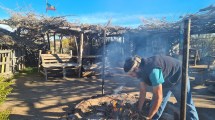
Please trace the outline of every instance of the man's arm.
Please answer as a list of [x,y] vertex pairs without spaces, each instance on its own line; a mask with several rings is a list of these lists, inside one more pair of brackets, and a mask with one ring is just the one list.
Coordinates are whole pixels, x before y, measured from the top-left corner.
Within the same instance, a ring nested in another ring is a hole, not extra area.
[[151,109],[150,110],[148,117],[149,118],[151,119],[158,110],[162,102],[163,98],[162,88],[162,84],[157,85],[159,86],[154,86],[153,89],[153,99],[155,100],[153,104]]
[[140,82],[140,92],[138,106],[138,110],[141,111],[144,103],[145,102],[146,92],[147,86],[144,82]]

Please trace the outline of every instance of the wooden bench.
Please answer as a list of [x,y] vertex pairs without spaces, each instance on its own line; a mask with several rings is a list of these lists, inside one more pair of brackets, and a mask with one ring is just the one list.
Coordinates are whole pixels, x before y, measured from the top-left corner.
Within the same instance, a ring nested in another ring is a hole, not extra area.
[[39,54],[38,70],[44,75],[45,75],[45,78],[47,81],[48,77],[48,70],[62,70],[63,76],[64,79],[66,76],[66,68],[77,68],[78,66],[78,64],[72,61],[72,56],[69,54],[41,54],[41,50],[39,53]]

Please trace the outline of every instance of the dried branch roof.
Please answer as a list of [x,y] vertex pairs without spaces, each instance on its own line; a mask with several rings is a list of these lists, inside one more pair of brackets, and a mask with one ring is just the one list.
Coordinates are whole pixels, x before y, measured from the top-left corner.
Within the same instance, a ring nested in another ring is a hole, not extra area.
[[[185,16],[178,21],[173,23],[167,22],[164,18],[160,20],[154,19],[142,19],[143,23],[144,24],[134,29],[116,26],[109,26],[110,20],[106,26],[98,25],[80,24],[68,22],[66,19],[66,16],[53,17],[49,17],[40,15],[37,15],[33,13],[29,13],[11,12],[11,17],[6,20],[1,20],[0,23],[6,24],[17,29],[13,33],[9,33],[1,32],[2,34],[4,33],[9,36],[16,41],[18,41],[28,46],[35,46],[35,41],[43,39],[44,35],[47,33],[56,33],[61,34],[66,36],[71,35],[78,35],[81,33],[85,33],[86,35],[97,36],[102,36],[105,29],[108,36],[117,36],[122,35],[127,33],[134,34],[140,34],[144,35],[157,34],[163,33],[178,36],[181,24],[182,24],[184,19],[191,18],[191,32],[192,34],[215,33],[215,8],[212,4],[211,6],[202,9],[197,13]],[[0,39],[4,39],[2,36]],[[10,39],[6,37],[5,39]]]
[[0,44],[14,44],[14,41],[12,37],[10,36],[12,36],[10,32],[11,31],[8,31],[4,29],[0,28]]

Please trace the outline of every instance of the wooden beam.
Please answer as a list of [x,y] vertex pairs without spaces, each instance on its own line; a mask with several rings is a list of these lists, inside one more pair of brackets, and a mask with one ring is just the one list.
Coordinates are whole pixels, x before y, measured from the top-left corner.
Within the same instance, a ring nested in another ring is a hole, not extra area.
[[50,50],[50,44],[49,33],[47,33],[47,37],[48,45],[48,50]]
[[187,80],[189,80],[188,75],[188,68],[189,62],[188,64],[189,58],[189,53],[190,37],[191,19],[188,19],[184,21],[184,36],[183,49],[183,53],[182,70],[182,77],[181,94],[181,103],[180,116],[180,120],[186,120],[186,111],[187,95]]
[[4,55],[2,58],[2,62],[1,73],[4,73],[5,71],[5,61],[6,59]]
[[56,42],[55,35],[55,31],[53,36],[54,38],[54,55],[56,52]]
[[62,33],[59,38],[60,38],[60,46],[59,53],[63,54],[61,53],[63,53],[62,44],[62,37],[63,39]]
[[40,68],[41,58],[42,50],[39,50],[38,63],[38,72],[40,72]]
[[82,77],[82,65],[83,51],[83,43],[84,35],[82,32],[80,35],[80,48],[79,61],[79,77]]
[[102,71],[102,95],[104,95],[104,87],[105,73],[105,56],[106,46],[105,48],[106,42],[106,31],[104,28],[103,39],[103,55],[102,64],[103,62]]

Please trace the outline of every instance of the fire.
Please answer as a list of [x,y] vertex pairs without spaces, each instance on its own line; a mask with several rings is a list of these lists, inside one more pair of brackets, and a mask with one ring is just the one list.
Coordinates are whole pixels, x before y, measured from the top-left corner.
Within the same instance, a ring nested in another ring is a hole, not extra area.
[[[132,95],[125,94],[122,94],[118,95],[112,95],[98,98],[94,99],[89,99],[91,100],[84,101],[78,104],[76,109],[77,111],[72,114],[74,115],[80,119],[82,118],[95,119],[101,119],[99,118],[108,119],[137,119],[140,117],[137,113],[136,110],[136,106],[138,98],[135,96],[131,94]],[[146,104],[145,108],[148,108],[146,107],[150,104]],[[75,114],[79,113],[79,117]],[[78,109],[79,107],[79,111]],[[146,111],[145,109],[144,111]],[[147,103],[147,100],[146,101]]]
[[122,104],[119,104],[115,99],[112,104],[113,106],[113,111],[115,112],[120,111],[120,113],[123,109],[122,108]]

